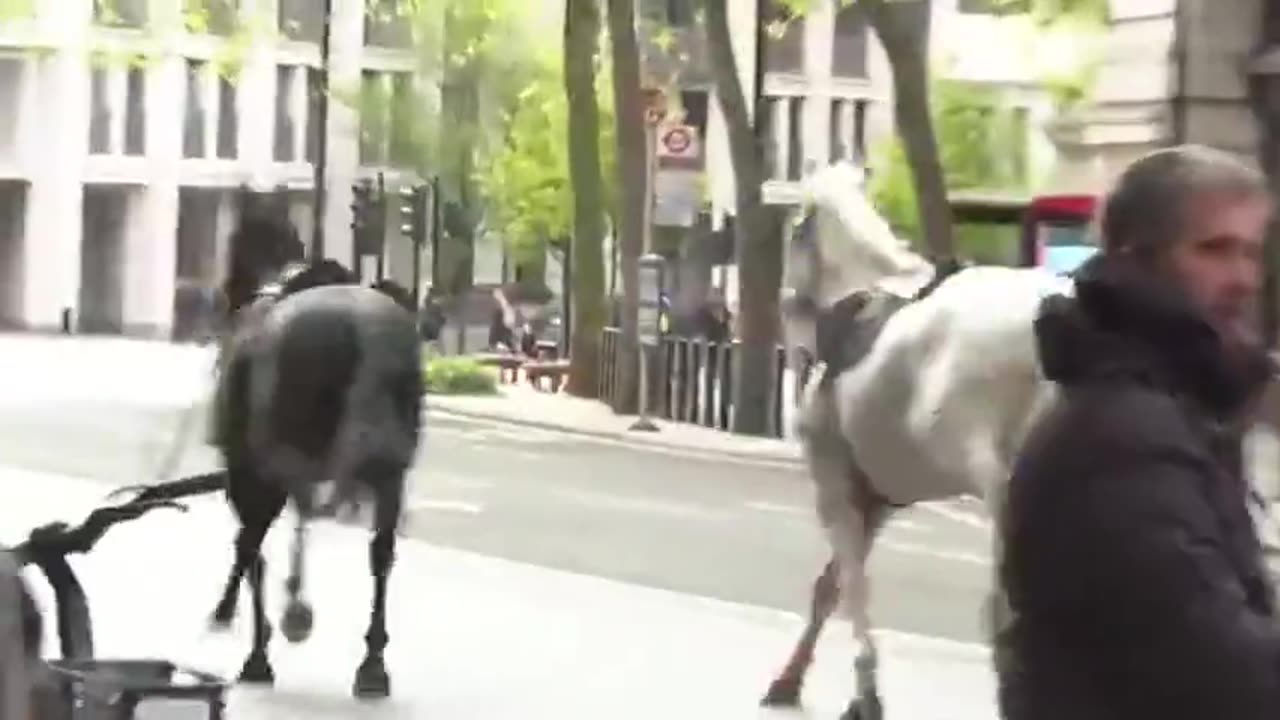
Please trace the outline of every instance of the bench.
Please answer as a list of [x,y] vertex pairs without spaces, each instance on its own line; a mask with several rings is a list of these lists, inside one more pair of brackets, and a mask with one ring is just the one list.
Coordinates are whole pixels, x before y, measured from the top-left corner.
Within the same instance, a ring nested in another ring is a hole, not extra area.
[[482,365],[499,368],[499,381],[503,383],[514,383],[518,381],[519,372],[526,362],[523,356],[515,354],[489,353],[481,353],[472,356],[475,361]]
[[550,392],[558,392],[569,371],[569,360],[550,360],[546,361],[525,362],[523,368],[526,378],[532,386],[540,390],[544,389],[541,380],[548,380],[550,384]]

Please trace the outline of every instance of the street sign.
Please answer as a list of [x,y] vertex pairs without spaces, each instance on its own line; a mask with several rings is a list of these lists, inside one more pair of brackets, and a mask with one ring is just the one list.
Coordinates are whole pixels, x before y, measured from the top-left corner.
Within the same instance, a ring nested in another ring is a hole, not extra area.
[[701,203],[701,190],[698,171],[675,168],[665,168],[657,171],[654,177],[654,203],[652,212],[653,224],[660,226],[692,227]]

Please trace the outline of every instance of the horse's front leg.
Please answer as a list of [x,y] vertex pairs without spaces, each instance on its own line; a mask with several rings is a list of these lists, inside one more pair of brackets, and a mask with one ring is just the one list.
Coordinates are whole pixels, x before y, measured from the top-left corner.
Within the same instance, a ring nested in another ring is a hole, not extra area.
[[386,619],[387,590],[389,577],[394,561],[396,533],[400,517],[402,499],[401,494],[402,483],[387,481],[383,485],[377,486],[373,537],[370,544],[370,565],[374,586],[369,626],[365,635],[366,653],[355,674],[352,694],[359,699],[378,699],[390,696],[390,680],[385,664],[384,652],[389,640]]
[[838,561],[834,557],[829,560],[813,583],[808,621],[784,668],[772,682],[761,704],[767,707],[794,707],[799,706],[804,680],[813,661],[817,643],[826,622],[839,604]]

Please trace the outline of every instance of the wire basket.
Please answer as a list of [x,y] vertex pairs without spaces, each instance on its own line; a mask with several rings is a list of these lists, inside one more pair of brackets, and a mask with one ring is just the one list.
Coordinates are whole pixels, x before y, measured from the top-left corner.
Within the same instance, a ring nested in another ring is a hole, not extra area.
[[211,674],[179,667],[168,661],[150,660],[56,660],[48,662],[48,673],[35,692],[34,720],[224,720],[227,681]]

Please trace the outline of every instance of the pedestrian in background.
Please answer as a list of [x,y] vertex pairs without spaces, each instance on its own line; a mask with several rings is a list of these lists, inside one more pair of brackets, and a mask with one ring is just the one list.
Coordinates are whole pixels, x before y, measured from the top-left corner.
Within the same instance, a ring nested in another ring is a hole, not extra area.
[[1014,470],[998,529],[1003,549],[999,576],[1008,601],[1009,620],[995,635],[1001,714],[1010,720],[1208,720],[1280,718],[1280,627],[1259,541],[1246,504],[1248,486],[1242,472],[1242,436],[1251,403],[1264,389],[1272,370],[1256,339],[1256,310],[1261,282],[1263,241],[1272,208],[1265,177],[1227,154],[1192,145],[1157,151],[1136,161],[1121,174],[1100,210],[1100,253],[1078,270],[1074,298],[1051,297],[1037,320],[1036,333],[1043,370],[1061,389],[1060,401],[1029,435]]

